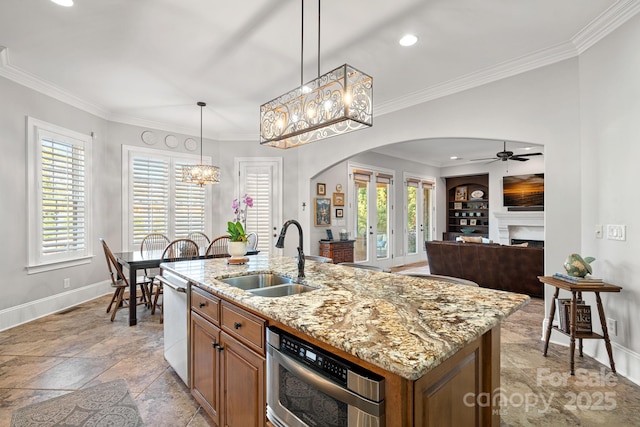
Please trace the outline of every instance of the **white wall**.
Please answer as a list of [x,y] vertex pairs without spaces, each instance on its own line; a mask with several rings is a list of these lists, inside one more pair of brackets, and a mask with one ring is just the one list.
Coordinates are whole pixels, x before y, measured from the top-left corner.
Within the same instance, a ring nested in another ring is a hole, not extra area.
[[[606,316],[617,320],[618,336],[612,336],[614,357],[618,371],[640,383],[640,330],[638,326],[638,308],[640,304],[640,247],[638,217],[640,210],[638,161],[640,157],[640,63],[640,16],[636,16],[582,55],[580,59],[581,130],[582,146],[573,158],[580,161],[583,166],[580,179],[582,183],[581,200],[582,219],[581,234],[582,241],[581,254],[597,258],[593,265],[594,275],[603,277],[606,281],[623,287],[621,294],[602,294]],[[617,241],[595,238],[594,226],[600,224],[626,224],[626,241]],[[605,364],[609,363],[602,340],[586,342],[587,352],[595,355]]]

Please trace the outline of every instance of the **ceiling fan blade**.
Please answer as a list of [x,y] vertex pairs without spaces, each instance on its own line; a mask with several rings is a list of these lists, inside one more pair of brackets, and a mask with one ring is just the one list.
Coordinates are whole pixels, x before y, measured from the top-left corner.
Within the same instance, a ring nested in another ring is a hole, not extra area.
[[521,161],[521,162],[526,161],[527,161],[530,159],[516,156],[513,156],[508,159],[508,160]]
[[514,155],[513,157],[519,157],[534,156],[543,155],[543,153],[538,152],[536,153],[518,154]]
[[477,161],[494,160],[499,160],[494,157],[490,157],[492,158],[485,158],[471,159],[468,161]]

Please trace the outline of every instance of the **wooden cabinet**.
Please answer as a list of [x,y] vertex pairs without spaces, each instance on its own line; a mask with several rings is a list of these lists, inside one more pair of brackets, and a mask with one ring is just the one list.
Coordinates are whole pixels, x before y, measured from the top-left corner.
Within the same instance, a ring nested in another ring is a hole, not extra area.
[[191,374],[192,394],[212,418],[217,426],[240,427],[261,427],[266,424],[265,373],[266,368],[265,351],[265,321],[258,317],[230,303],[223,301],[192,286],[191,305]]
[[331,258],[335,264],[346,262],[354,262],[354,244],[355,240],[347,240],[345,241],[320,241],[320,256]]
[[469,236],[484,237],[488,238],[489,228],[489,198],[488,175],[474,175],[468,176],[455,177],[446,179],[447,197],[447,227],[446,231],[443,235],[443,240],[454,240],[460,235]]
[[223,348],[221,361],[221,390],[224,390],[224,401],[222,411],[224,415],[224,426],[235,427],[264,426],[265,422],[266,401],[265,394],[265,370],[266,365],[265,358],[249,349],[244,345],[223,331],[221,344]]
[[220,400],[219,385],[220,381],[219,374],[219,352],[215,345],[220,345],[220,329],[209,322],[194,312],[191,312],[191,365],[192,366],[191,375],[192,395],[208,413],[216,424],[220,426]]

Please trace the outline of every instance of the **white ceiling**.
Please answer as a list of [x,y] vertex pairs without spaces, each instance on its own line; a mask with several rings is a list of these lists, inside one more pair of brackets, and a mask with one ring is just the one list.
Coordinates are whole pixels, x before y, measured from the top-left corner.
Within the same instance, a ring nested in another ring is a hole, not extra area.
[[[204,112],[204,136],[218,140],[259,140],[259,106],[300,84],[300,52],[301,2],[297,0],[75,0],[75,6],[66,9],[47,0],[1,0],[0,5],[0,47],[0,74],[110,120],[188,134],[199,134],[200,116],[196,101],[208,102]],[[378,115],[577,55],[637,12],[639,0],[323,0],[322,5],[321,46],[321,74],[346,62],[374,77],[374,113]],[[305,1],[305,81],[317,77],[317,1]],[[404,49],[397,42],[407,31],[420,37],[417,45]],[[501,150],[501,144],[494,141],[477,157],[486,157]],[[418,143],[406,147],[414,151]]]

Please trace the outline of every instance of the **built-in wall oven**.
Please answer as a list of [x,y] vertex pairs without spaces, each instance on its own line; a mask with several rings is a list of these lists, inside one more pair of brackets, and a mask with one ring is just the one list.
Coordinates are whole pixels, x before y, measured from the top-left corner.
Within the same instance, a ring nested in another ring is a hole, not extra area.
[[267,330],[267,417],[277,427],[355,427],[384,427],[384,379],[376,374],[363,369],[354,364],[276,328],[272,327]]

